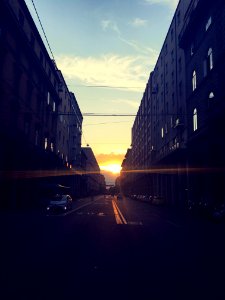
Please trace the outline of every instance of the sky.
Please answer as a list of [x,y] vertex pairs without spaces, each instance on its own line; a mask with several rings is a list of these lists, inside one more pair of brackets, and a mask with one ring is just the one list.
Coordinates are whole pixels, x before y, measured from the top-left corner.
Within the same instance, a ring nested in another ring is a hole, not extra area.
[[[149,75],[154,67],[177,5],[179,0],[40,0],[33,0],[45,31],[58,67],[62,72],[69,88],[75,95],[82,113],[121,114],[136,114],[142,98]],[[83,126],[82,146],[90,145],[101,168],[106,170],[109,165],[121,164],[125,154],[131,143],[131,133],[134,117],[128,116],[123,117],[115,116],[106,117],[100,116],[84,117]],[[43,37],[31,0],[26,0],[27,5],[42,37]],[[117,170],[112,165],[111,170]]]

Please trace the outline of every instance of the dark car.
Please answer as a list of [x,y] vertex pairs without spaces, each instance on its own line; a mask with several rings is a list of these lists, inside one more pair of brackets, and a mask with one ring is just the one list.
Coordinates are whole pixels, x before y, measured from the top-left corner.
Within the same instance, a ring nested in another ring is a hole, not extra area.
[[119,193],[117,196],[117,200],[122,200],[123,198],[122,194]]
[[46,211],[55,210],[61,210],[66,211],[71,209],[72,207],[72,197],[69,195],[61,195],[57,194],[52,200],[50,200],[48,205],[46,209],[48,210]]

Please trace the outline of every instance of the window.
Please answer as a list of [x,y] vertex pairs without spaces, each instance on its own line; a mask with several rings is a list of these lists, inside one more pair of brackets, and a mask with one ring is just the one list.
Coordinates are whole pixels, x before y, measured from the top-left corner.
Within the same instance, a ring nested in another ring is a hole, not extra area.
[[164,128],[162,126],[161,131],[161,137],[164,138]]
[[55,151],[54,150],[54,143],[52,141],[50,146],[51,148],[51,152]]
[[180,13],[180,9],[177,13],[177,18],[178,26],[180,24],[181,18]]
[[207,55],[207,69],[210,70],[213,68],[213,57],[212,48],[209,48]]
[[44,149],[46,150],[48,146],[48,139],[49,138],[45,137],[44,142]]
[[168,83],[166,82],[165,87],[165,91],[167,95],[168,93]]
[[209,48],[208,50],[206,59],[204,60],[203,67],[203,72],[205,78],[210,71],[211,70],[213,69],[213,55],[212,48]]
[[193,56],[194,54],[194,43],[192,43],[190,47],[190,55]]
[[165,54],[167,54],[168,48],[166,43],[165,46]]
[[48,91],[47,96],[47,103],[49,106],[50,102],[50,93]]
[[173,64],[174,61],[174,51],[172,49],[171,54],[171,60]]
[[30,123],[27,119],[26,121],[25,119],[24,128],[25,135],[29,135],[30,127]]
[[180,81],[179,84],[179,97],[182,97],[183,95],[183,88],[182,81]]
[[212,22],[212,20],[211,15],[207,21],[205,28],[206,32],[208,30]]
[[53,112],[57,111],[56,110],[56,104],[54,100],[53,102]]
[[180,73],[182,70],[182,61],[180,56],[178,62],[178,67]]
[[24,26],[24,16],[21,10],[19,10],[19,17],[18,17],[20,25],[23,26]]
[[43,54],[44,53],[40,52],[40,61],[42,65],[43,63]]
[[193,130],[196,131],[198,127],[197,120],[197,109],[195,108],[193,112]]
[[30,43],[32,47],[33,49],[35,45],[35,38],[32,32],[30,35]]
[[196,71],[194,70],[192,74],[192,90],[194,91],[196,89],[197,85]]
[[215,97],[213,92],[210,92],[209,95],[209,99],[213,99]]
[[171,31],[171,43],[173,40],[174,32],[172,28]]

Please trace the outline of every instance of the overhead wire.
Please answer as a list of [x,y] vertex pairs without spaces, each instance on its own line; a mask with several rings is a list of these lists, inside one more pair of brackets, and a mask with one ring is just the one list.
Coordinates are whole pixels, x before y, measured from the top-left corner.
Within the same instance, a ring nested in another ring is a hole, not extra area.
[[46,34],[43,26],[41,21],[37,10],[33,0],[31,0],[32,3],[36,14],[40,25],[46,41],[51,54],[54,62],[56,65],[56,63],[53,52],[50,45]]

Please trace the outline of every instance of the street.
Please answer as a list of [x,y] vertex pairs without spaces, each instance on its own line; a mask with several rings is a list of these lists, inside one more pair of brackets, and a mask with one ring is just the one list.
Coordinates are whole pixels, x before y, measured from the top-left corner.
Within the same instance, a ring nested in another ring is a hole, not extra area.
[[51,213],[35,211],[1,212],[1,299],[88,299],[92,297],[96,299],[107,299],[115,297],[119,299],[225,299],[224,281],[225,277],[225,243],[224,239],[225,227],[223,223],[218,224],[208,220],[199,219],[170,208],[153,206],[147,203],[140,202],[125,198],[118,200],[114,197],[107,195],[83,199],[74,201],[72,210],[66,213]]

